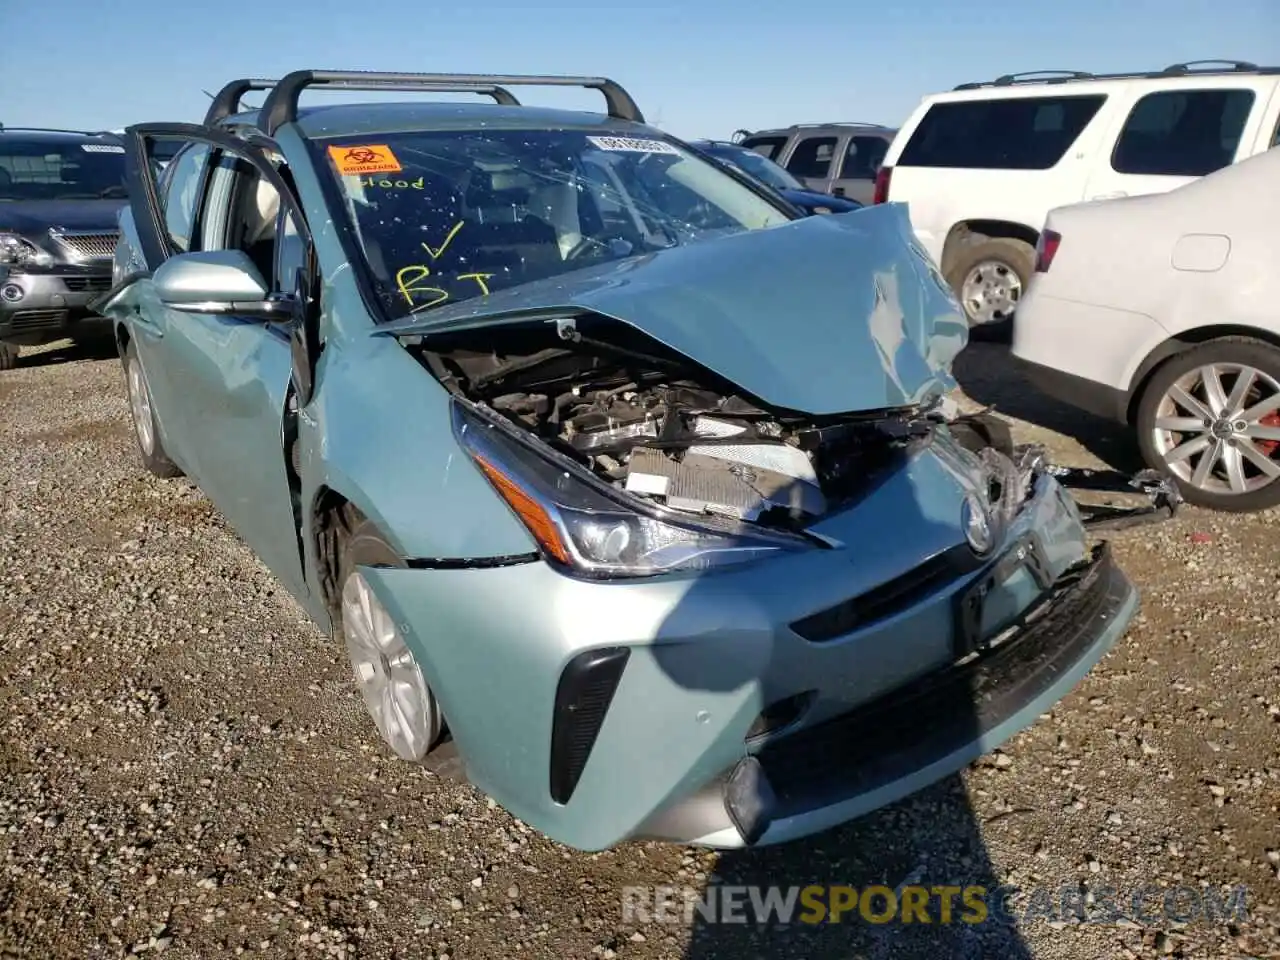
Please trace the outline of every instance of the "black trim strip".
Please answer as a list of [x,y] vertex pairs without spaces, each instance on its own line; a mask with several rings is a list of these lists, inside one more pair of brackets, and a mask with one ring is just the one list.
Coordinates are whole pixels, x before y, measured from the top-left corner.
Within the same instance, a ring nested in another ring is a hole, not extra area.
[[541,558],[537,552],[479,558],[418,558],[406,560],[407,565],[413,569],[437,569],[444,570],[467,569],[489,569],[538,562]]
[[932,557],[916,567],[862,594],[789,624],[791,630],[808,641],[815,643],[828,642],[892,616],[916,604],[923,598],[941,589],[947,584],[979,570],[986,563],[965,544],[960,544]]

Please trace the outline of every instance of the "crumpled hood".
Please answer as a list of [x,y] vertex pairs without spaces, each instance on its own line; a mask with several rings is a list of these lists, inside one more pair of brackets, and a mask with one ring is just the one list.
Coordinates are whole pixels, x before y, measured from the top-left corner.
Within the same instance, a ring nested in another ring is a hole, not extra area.
[[0,202],[0,230],[29,235],[42,235],[51,228],[78,231],[114,232],[117,228],[118,213],[128,201],[113,199],[80,200],[16,201]]
[[704,366],[773,407],[819,416],[916,404],[952,388],[950,363],[967,342],[968,324],[940,273],[915,239],[903,204],[884,204],[847,216],[816,216],[577,271],[441,307],[383,328],[380,333],[420,336],[529,320],[531,315],[598,313],[628,324]]

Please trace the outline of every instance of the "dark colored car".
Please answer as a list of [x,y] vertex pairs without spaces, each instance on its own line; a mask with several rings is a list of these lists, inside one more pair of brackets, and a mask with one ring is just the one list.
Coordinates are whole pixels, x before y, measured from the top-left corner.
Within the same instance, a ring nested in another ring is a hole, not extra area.
[[102,321],[87,308],[88,302],[110,288],[112,259],[118,235],[117,217],[128,196],[124,185],[125,151],[119,137],[112,134],[24,128],[0,128],[0,370],[15,367],[21,346],[42,344],[84,333],[89,325],[104,327]]
[[856,201],[811,190],[784,169],[760,153],[733,143],[709,140],[693,141],[691,145],[715,159],[728,164],[764,183],[779,193],[790,202],[810,214],[840,213],[859,209],[864,205]]

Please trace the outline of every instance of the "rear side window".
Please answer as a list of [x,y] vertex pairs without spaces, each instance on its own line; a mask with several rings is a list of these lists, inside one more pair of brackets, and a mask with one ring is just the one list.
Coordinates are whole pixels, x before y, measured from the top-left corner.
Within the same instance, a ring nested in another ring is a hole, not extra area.
[[787,137],[751,137],[743,140],[741,145],[757,152],[771,159],[775,159],[786,142]]
[[805,178],[825,178],[829,176],[835,151],[836,137],[810,137],[799,141],[786,164],[786,169],[796,177]]
[[883,137],[865,136],[852,136],[848,141],[837,179],[874,180],[877,171],[881,165],[889,145],[889,141]]
[[906,144],[898,161],[899,166],[968,168],[1008,170],[1045,170],[1057,164],[1105,102],[1105,95],[1090,95],[1018,98],[940,103],[933,104]]
[[1116,173],[1194,177],[1206,175],[1231,164],[1234,160],[1244,128],[1254,103],[1254,92],[1246,89],[1166,90],[1146,95],[1135,104],[1126,121],[1113,151],[1111,162]]

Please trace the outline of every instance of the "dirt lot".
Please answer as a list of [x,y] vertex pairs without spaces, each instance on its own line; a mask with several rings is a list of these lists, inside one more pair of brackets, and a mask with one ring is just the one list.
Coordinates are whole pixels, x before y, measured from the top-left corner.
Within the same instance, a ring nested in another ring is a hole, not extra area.
[[[117,361],[51,347],[0,380],[0,957],[83,958],[164,952],[166,957],[579,958],[930,957],[1280,957],[1280,566],[1280,516],[1227,517],[1189,510],[1175,522],[1117,536],[1118,557],[1143,591],[1143,613],[1120,645],[1058,709],[993,757],[905,802],[808,842],[744,856],[634,843],[598,856],[577,855],[546,841],[474,792],[388,758],[351,689],[342,653],[316,630],[187,482],[153,480],[137,464]],[[876,925],[857,920],[823,928],[623,921],[622,887],[671,884],[700,888],[716,877],[736,884],[973,884],[1022,888],[1010,904],[1020,923]],[[968,395],[1016,417],[1022,434],[1049,442],[1060,462],[1129,464],[1133,449],[1112,428],[1035,399],[1004,370],[1002,348],[979,344],[968,350],[958,370]],[[1246,919],[1160,916],[1166,890],[1248,886]],[[1114,887],[1122,914],[1145,886],[1147,914],[1082,923],[1033,893],[1083,889],[1097,906]]]

